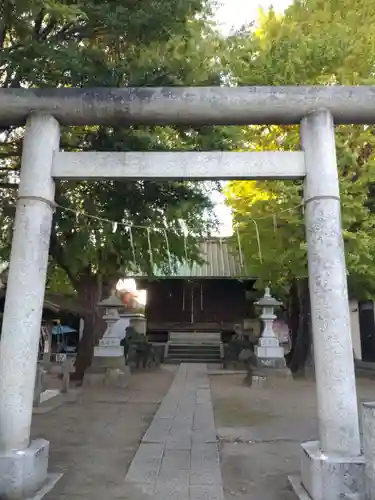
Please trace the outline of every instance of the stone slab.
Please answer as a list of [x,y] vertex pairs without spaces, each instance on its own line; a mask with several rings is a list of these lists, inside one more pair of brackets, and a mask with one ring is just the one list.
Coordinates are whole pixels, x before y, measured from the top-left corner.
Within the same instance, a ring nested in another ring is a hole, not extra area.
[[278,338],[274,337],[260,337],[258,343],[258,347],[271,348],[271,347],[275,348],[279,350],[280,347]]
[[217,437],[215,428],[212,404],[206,365],[181,364],[169,391],[144,436],[125,478],[125,487],[137,485],[137,490],[148,491],[153,500],[224,500]]
[[261,385],[266,385],[268,380],[277,379],[293,378],[292,374],[287,367],[279,368],[261,367],[257,367],[252,374],[253,382],[257,383]]
[[312,500],[341,500],[344,495],[356,493],[360,493],[364,488],[365,476],[365,464],[363,456],[352,457],[326,456],[321,452],[318,441],[313,441],[302,444],[301,474],[302,484]]
[[209,485],[202,486],[196,485],[198,486],[190,486],[189,490],[190,492],[190,500],[224,500],[223,488],[219,484],[219,486],[213,485],[215,486]]
[[189,500],[189,487],[181,487],[173,485],[170,486],[160,485],[157,487],[155,487],[155,491],[153,496],[153,500]]
[[172,423],[172,419],[154,418],[153,422],[149,428],[146,432],[142,439],[142,442],[147,443],[164,443],[168,437]]
[[[311,500],[311,498],[305,489],[302,484],[300,475],[288,475],[288,481],[294,493],[299,500]],[[365,495],[358,493],[349,493],[341,496],[339,500],[366,500]]]
[[156,487],[169,487],[173,486],[178,487],[188,488],[190,483],[190,471],[185,469],[180,469],[177,464],[170,463],[166,463],[163,461],[157,480]]
[[92,363],[89,369],[86,373],[104,373],[107,368],[117,368],[125,372],[125,358],[123,352],[123,347],[121,347],[122,351],[122,354],[117,356],[94,356]]
[[163,463],[161,469],[161,473],[164,469],[171,470],[175,468],[180,471],[189,471],[191,466],[191,454],[190,450],[166,450],[165,455],[163,459]]
[[214,370],[210,371],[209,374],[211,376],[220,376],[239,375],[245,374],[247,373],[246,370],[242,369],[234,370],[226,369],[222,368],[224,369]]
[[257,367],[263,369],[261,368],[268,369],[282,369],[286,368],[286,362],[284,356],[280,357],[258,357],[257,360]]
[[46,389],[48,390],[44,390],[40,395],[40,403],[43,403],[54,397],[58,396],[60,394],[60,390],[56,389]]
[[94,359],[97,360],[111,358],[120,358],[124,359],[124,350],[123,346],[119,346],[121,339],[118,339],[117,345],[105,345],[104,342],[108,342],[107,338],[106,340],[102,340],[103,344],[95,347],[94,354]]
[[77,388],[72,390],[68,393],[62,394],[61,393],[57,396],[46,401],[39,406],[33,408],[33,415],[38,415],[45,414],[56,409],[62,405],[66,403],[74,403],[77,399],[77,398],[81,391],[81,390]]
[[311,500],[311,498],[303,486],[301,480],[301,476],[299,475],[289,475],[288,477],[288,481],[292,489],[296,496],[299,500]]
[[253,375],[252,378],[252,384],[257,384],[255,385],[263,386],[265,385],[267,381],[267,377],[262,375]]
[[9,452],[5,454],[0,454],[0,496],[1,500],[16,500],[24,498],[33,497],[38,491],[47,481],[47,474],[49,450],[49,442],[43,439],[38,439],[31,442],[27,449]]
[[141,484],[133,483],[129,483],[129,482],[124,485],[122,492],[121,498],[125,500],[154,500],[154,495],[155,487],[153,484],[139,483]]
[[266,359],[280,359],[284,360],[284,348],[280,346],[256,346],[255,349],[255,354],[257,358]]
[[362,417],[363,439],[363,451],[365,459],[365,490],[366,498],[373,500],[375,499],[375,403],[373,402],[366,402],[362,404]]
[[45,484],[41,487],[35,495],[26,499],[27,500],[40,500],[46,496],[54,487],[58,481],[62,478],[63,474],[61,473],[51,473],[47,475],[47,480]]
[[[246,178],[253,179],[257,178],[286,179],[303,178],[304,170],[304,165],[299,152],[220,152],[168,152],[167,154],[150,152],[146,153],[138,152],[95,152],[95,155],[85,152],[76,153],[72,152],[59,152],[55,155],[54,176],[61,179],[94,179],[111,177],[111,179],[122,178],[130,180],[159,179],[169,178],[170,169],[173,168],[177,178],[186,178],[191,165],[198,165],[189,178],[205,180],[218,179],[218,171],[224,180],[240,178]],[[270,153],[275,156],[269,160]],[[204,169],[199,166],[204,163]],[[107,166],[112,165],[112,170]]]
[[105,386],[117,388],[125,388],[129,385],[130,372],[128,367],[124,367],[124,362],[122,368],[112,367],[97,367],[98,371],[93,371],[91,370],[85,374],[84,378],[83,387],[92,387],[100,385]]
[[180,438],[175,438],[177,439],[169,438],[168,438],[165,444],[167,450],[191,450],[192,444],[191,438],[189,437],[182,437]]
[[[30,111],[52,114],[63,126],[85,125],[125,126],[142,124],[149,125],[246,125],[251,124],[260,125],[269,124],[298,125],[302,118],[317,109],[326,109],[331,112],[336,124],[373,124],[375,120],[373,86],[315,86],[285,85],[287,86],[199,87],[80,88],[42,88],[37,91],[33,88],[5,89],[0,90],[1,126],[15,125],[23,126]],[[189,168],[192,164],[205,170],[205,161],[196,159],[193,155],[187,162],[186,173],[189,179],[196,177]],[[125,162],[139,179],[142,168],[142,163],[137,156],[131,163]],[[175,161],[167,160],[166,165],[169,169],[171,178],[181,178],[174,169]],[[68,153],[57,153],[58,166],[63,167],[69,163],[63,155],[59,161],[59,155]],[[69,167],[77,176],[80,171],[80,160]],[[110,173],[111,160],[106,159],[103,163],[108,167],[109,177],[114,178]],[[283,170],[279,160],[275,160],[275,169]],[[54,166],[53,176],[58,178],[60,170]],[[238,172],[236,163],[232,163],[231,171]],[[215,166],[215,170],[220,172],[220,164]],[[92,162],[87,161],[87,166],[92,168]],[[289,160],[284,162],[287,168],[290,164]],[[82,110],[82,102],[87,103]],[[242,178],[237,172],[237,179]],[[163,162],[163,156],[158,161]]]
[[220,468],[215,467],[214,469],[210,470],[205,470],[195,471],[193,470],[190,475],[190,485],[200,486],[209,485],[220,485],[222,482],[222,478]]

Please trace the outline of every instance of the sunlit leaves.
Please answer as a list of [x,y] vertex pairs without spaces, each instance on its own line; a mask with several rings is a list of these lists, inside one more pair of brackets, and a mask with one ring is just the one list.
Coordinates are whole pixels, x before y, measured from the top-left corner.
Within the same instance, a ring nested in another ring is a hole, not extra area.
[[[340,84],[351,85],[374,83],[375,52],[375,3],[370,0],[350,0],[338,1],[307,0],[295,2],[282,17],[270,10],[261,14],[256,30],[243,31],[232,38],[229,55],[225,62],[233,72],[233,79],[242,85]],[[248,268],[264,282],[269,280],[281,288],[294,278],[307,276],[306,250],[302,208],[302,185],[298,183],[264,182],[234,182],[227,186],[227,200],[233,210],[240,229]],[[361,297],[375,291],[375,224],[374,215],[375,209],[373,180],[375,176],[375,129],[371,127],[348,126],[336,128],[336,138],[342,207],[342,216],[350,290]],[[248,150],[295,150],[299,148],[298,127],[249,127],[243,130],[248,135]],[[260,232],[262,263],[258,256],[258,244],[252,219],[256,220]]]
[[[148,0],[141,2],[112,0],[105,2],[94,0],[87,2],[42,0],[27,2],[5,2],[6,22],[0,25],[3,41],[0,62],[2,85],[6,87],[29,87],[157,85],[207,85],[220,83],[222,70],[218,56],[223,42],[208,21],[209,5],[199,0]],[[76,287],[81,278],[99,273],[105,276],[112,276],[136,266],[145,272],[151,272],[150,245],[153,263],[161,266],[169,260],[167,246],[177,259],[183,258],[187,249],[190,258],[197,258],[197,238],[206,234],[215,226],[209,194],[213,185],[175,181],[170,183],[109,181],[85,183],[61,182],[56,187],[56,202],[67,209],[57,208],[54,223],[54,238],[51,246],[53,281],[62,283],[58,273],[63,269]],[[230,130],[206,127],[199,129],[168,127],[124,127],[120,125],[114,128],[98,127],[76,127],[62,129],[61,148],[66,151],[147,151],[207,149],[228,149],[233,143]],[[21,148],[19,139],[12,131],[2,144],[2,151]],[[3,229],[12,227],[12,215],[2,211],[3,236],[9,233]],[[183,220],[190,236],[185,244],[179,219]],[[9,251],[9,238],[1,242],[4,255]],[[15,203],[13,193],[7,195],[9,204]],[[164,232],[154,228],[166,228],[168,237],[168,246]],[[113,224],[103,219],[117,222],[117,230],[113,232]],[[20,163],[17,158],[9,164],[16,166]],[[146,228],[152,228],[149,239]],[[128,225],[134,226],[130,235]],[[135,240],[132,247],[129,236]],[[56,262],[61,269],[56,272]]]

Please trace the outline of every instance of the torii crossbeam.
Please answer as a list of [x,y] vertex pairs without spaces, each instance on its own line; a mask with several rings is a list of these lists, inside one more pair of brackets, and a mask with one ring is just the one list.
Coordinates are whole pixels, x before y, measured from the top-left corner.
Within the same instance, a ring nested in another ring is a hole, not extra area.
[[[313,500],[340,500],[348,491],[348,483],[354,493],[359,492],[364,478],[364,462],[361,452],[344,249],[341,225],[340,197],[335,145],[334,126],[338,124],[375,124],[375,87],[313,87],[292,86],[288,87],[227,87],[91,89],[0,89],[0,127],[26,125],[17,205],[0,350],[0,498],[12,499],[32,496],[47,480],[48,444],[45,440],[30,442],[30,431],[36,363],[54,205],[55,179],[82,179],[125,178],[129,180],[146,179],[255,179],[260,178],[305,179],[304,197],[309,266],[309,276],[319,423],[319,442],[303,443],[302,485]],[[137,124],[220,125],[274,124],[301,125],[301,151],[264,153],[196,152],[71,153],[59,151],[60,126],[101,125],[118,126]]]

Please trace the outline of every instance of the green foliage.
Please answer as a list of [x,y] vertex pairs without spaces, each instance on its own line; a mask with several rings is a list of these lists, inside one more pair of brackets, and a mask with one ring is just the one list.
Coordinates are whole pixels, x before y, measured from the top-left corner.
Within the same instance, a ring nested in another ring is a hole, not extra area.
[[66,272],[60,267],[56,263],[53,259],[50,259],[47,280],[46,289],[48,292],[55,293],[70,295],[74,295],[75,291],[73,286]]
[[173,36],[189,36],[191,18],[206,8],[200,0],[146,0],[136,4],[130,0],[123,2],[117,0],[80,2],[69,0],[62,3],[54,0],[12,1],[4,0],[2,10],[0,46],[2,50],[0,57],[5,86],[17,86],[21,83],[28,86],[60,86],[64,85],[79,86],[83,85],[116,86],[130,84],[132,79],[128,71],[129,65],[133,64],[137,56],[149,50],[149,45],[155,43],[167,43]]
[[[132,0],[120,0],[79,2],[72,0],[62,3],[52,0],[35,0],[31,2],[4,2],[4,15],[0,23],[0,76],[3,87],[119,86],[136,85],[213,85],[221,82],[221,67],[217,57],[224,43],[212,28],[208,20],[209,6],[200,0],[146,0],[135,5]],[[64,290],[71,286],[77,290],[98,283],[97,276],[110,280],[135,267],[144,272],[152,273],[152,263],[160,267],[168,265],[170,254],[179,261],[186,255],[181,220],[189,234],[187,245],[189,258],[198,259],[196,240],[211,231],[215,225],[209,193],[215,186],[209,183],[183,182],[177,180],[168,183],[107,181],[85,182],[60,182],[56,187],[56,202],[68,210],[58,208],[55,215],[51,246],[51,261],[49,275],[49,289]],[[226,148],[231,142],[231,132],[227,129],[204,127],[198,129],[175,127],[97,127],[63,128],[61,147],[66,150],[128,151],[214,149]],[[3,188],[16,187],[22,136],[19,130],[9,129],[1,147]],[[15,191],[5,191],[0,208],[3,230],[2,255],[8,255],[14,213]],[[141,228],[133,228],[134,249],[131,244],[128,225],[162,228],[148,232]],[[93,215],[99,219],[77,216],[74,211]],[[100,219],[109,219],[119,223],[115,232],[113,225]]]
[[256,30],[244,30],[232,37],[231,48],[224,57],[230,68],[235,74],[236,80],[243,85],[284,85],[297,84],[301,85],[330,84],[337,84],[353,85],[373,82],[373,72],[375,37],[373,27],[375,20],[375,6],[372,0],[344,0],[340,2],[333,0],[306,0],[296,1],[286,10],[284,15],[276,15],[273,10],[263,11],[258,22]]
[[[222,60],[232,72],[232,79],[242,85],[337,84],[353,85],[374,83],[373,69],[375,61],[375,36],[372,28],[375,20],[375,4],[369,0],[355,0],[335,1],[307,0],[295,2],[282,16],[277,16],[272,9],[262,13],[256,30],[243,31],[232,38],[230,48]],[[303,187],[299,182],[232,182],[227,187],[227,200],[234,212],[235,220],[239,225],[249,273],[259,277],[262,285],[270,281],[279,292],[287,290],[292,279],[305,277],[307,273],[306,251],[302,202]],[[361,298],[375,293],[374,190],[373,180],[375,174],[374,143],[375,131],[374,127],[344,126],[335,128],[342,203],[342,216],[350,292]],[[245,127],[242,132],[248,149],[261,150],[291,150],[299,148],[298,130],[294,127]],[[253,219],[257,223],[260,239],[260,251]]]

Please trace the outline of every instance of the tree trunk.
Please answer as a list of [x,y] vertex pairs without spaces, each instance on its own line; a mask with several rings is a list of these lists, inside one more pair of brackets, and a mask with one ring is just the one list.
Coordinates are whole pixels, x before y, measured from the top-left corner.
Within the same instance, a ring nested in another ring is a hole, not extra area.
[[94,347],[99,342],[105,331],[106,325],[100,315],[97,305],[102,299],[107,297],[110,293],[110,289],[113,288],[114,281],[103,283],[101,278],[95,275],[90,274],[79,280],[76,285],[76,289],[79,296],[80,303],[87,312],[84,317],[84,327],[82,337],[79,343],[77,355],[75,363],[75,369],[74,380],[82,381],[86,370],[91,366],[94,351]]
[[311,339],[311,318],[310,301],[308,283],[308,279],[306,278],[293,282],[290,291],[290,323],[292,344],[291,351],[288,358],[288,365],[294,376],[305,376],[305,366],[310,353]]
[[288,309],[288,322],[290,331],[291,339],[291,349],[286,358],[287,363],[290,368],[291,361],[293,357],[294,352],[299,328],[299,323],[300,305],[299,301],[297,280],[293,280],[291,284],[289,292]]

